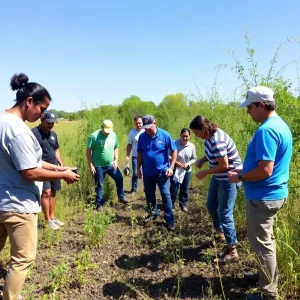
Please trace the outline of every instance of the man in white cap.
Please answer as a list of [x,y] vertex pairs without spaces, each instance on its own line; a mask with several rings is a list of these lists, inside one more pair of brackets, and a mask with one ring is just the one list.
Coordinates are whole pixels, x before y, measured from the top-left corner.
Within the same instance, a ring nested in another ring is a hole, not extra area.
[[96,201],[96,211],[102,211],[104,206],[103,191],[104,180],[107,174],[115,181],[116,185],[118,198],[121,203],[126,204],[128,203],[124,196],[123,178],[118,166],[118,151],[119,143],[116,135],[113,131],[113,125],[112,121],[108,120],[104,120],[102,124],[100,129],[92,133],[89,138],[87,145],[86,154],[89,166],[90,171],[94,176],[95,181]]
[[[264,86],[258,86],[248,90],[246,99],[239,107],[241,108],[246,107],[247,111],[255,122],[261,123],[248,145],[247,151],[242,171],[234,170],[229,172],[229,180],[233,183],[243,181],[246,199],[246,212],[247,232],[249,241],[259,260],[259,265],[258,282],[259,292],[246,295],[248,300],[267,299],[279,299],[277,289],[278,275],[276,253],[276,245],[273,233],[273,218],[277,211],[282,208],[288,195],[288,188],[287,184],[289,177],[289,169],[292,153],[292,137],[291,132],[287,124],[279,117],[275,111],[276,107],[273,90]],[[244,278],[250,277],[249,274]]]

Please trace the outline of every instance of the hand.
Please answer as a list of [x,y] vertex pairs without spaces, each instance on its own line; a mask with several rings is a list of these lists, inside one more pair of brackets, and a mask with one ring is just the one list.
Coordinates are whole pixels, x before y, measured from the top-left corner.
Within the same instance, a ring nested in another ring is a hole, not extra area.
[[129,156],[126,156],[125,163],[126,164],[130,163],[129,162]]
[[68,170],[63,171],[63,180],[68,184],[72,184],[78,181],[79,181],[80,177],[78,174],[74,173],[71,169],[66,169]]
[[187,169],[189,168],[189,165],[187,164],[182,164],[182,168],[186,170]]
[[196,175],[196,177],[200,180],[206,177],[207,175],[206,170],[202,170],[204,171],[199,171]]
[[238,178],[239,173],[235,171],[239,171],[237,170],[231,170],[233,171],[229,171],[228,174],[228,178],[231,184],[232,183],[237,183],[241,181]]
[[118,165],[118,163],[115,159],[113,162],[113,168],[116,169],[117,169]]
[[202,160],[203,159],[198,159],[200,160],[197,160],[195,164],[197,168],[202,168],[202,167],[204,163]]
[[179,162],[176,161],[175,164],[175,166],[179,168],[183,168],[183,165]]
[[95,175],[96,171],[94,166],[91,164],[90,167],[90,171],[92,175]]
[[137,172],[138,179],[142,179],[142,174],[141,169],[138,169]]
[[173,174],[173,168],[170,167],[170,169],[169,167],[166,173],[166,176],[169,177],[171,177]]

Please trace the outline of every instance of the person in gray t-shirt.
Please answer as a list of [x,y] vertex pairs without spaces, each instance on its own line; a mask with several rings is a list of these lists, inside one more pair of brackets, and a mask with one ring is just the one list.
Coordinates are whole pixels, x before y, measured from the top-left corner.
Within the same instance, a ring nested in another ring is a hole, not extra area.
[[12,76],[11,83],[12,90],[17,90],[16,97],[16,104],[11,108],[4,111],[0,112],[0,225],[0,251],[2,250],[8,236],[11,244],[11,258],[3,290],[3,299],[18,299],[25,280],[26,275],[36,256],[37,238],[37,213],[41,211],[41,207],[40,203],[41,195],[42,181],[58,179],[63,179],[68,183],[73,183],[79,180],[79,176],[71,171],[69,168],[62,168],[42,161],[42,151],[40,145],[31,131],[24,122],[34,122],[40,118],[49,105],[51,100],[50,95],[46,89],[38,83],[28,82],[28,77],[24,74],[21,74]]

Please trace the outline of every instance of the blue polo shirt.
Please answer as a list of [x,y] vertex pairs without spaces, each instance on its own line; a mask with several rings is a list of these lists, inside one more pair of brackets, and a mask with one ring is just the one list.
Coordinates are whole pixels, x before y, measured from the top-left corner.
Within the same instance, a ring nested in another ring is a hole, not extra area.
[[156,136],[152,137],[145,132],[140,135],[138,142],[137,152],[142,153],[142,161],[143,175],[148,176],[155,175],[162,171],[166,171],[169,167],[169,155],[168,157],[169,150],[172,154],[176,149],[175,143],[172,138],[168,132],[159,128],[157,128]]
[[277,115],[276,115],[269,118],[263,123],[261,125],[255,133],[251,141],[249,142],[245,159],[243,166],[243,173],[245,173],[252,170],[258,166],[258,162],[262,160],[275,162],[272,175],[268,178],[257,181],[243,181],[245,191],[246,199],[251,200],[280,200],[286,198],[288,195],[288,187],[287,183],[289,178],[289,169],[292,153],[292,135],[290,130],[286,123]]

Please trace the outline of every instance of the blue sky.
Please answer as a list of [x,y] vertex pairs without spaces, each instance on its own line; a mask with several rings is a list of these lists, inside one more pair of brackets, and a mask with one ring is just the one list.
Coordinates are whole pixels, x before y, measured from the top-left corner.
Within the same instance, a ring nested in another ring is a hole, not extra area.
[[[166,95],[181,92],[186,94],[197,93],[197,85],[204,97],[212,85],[217,72],[215,67],[221,64],[234,64],[233,60],[221,46],[230,47],[245,66],[247,59],[246,46],[244,35],[243,22],[248,28],[252,43],[256,50],[255,56],[261,73],[265,74],[277,46],[288,36],[300,37],[300,1],[268,1],[203,1],[135,0],[113,1],[87,0],[83,1],[57,0],[28,1],[6,1],[1,3],[0,21],[0,109],[11,107],[15,96],[9,85],[11,76],[15,73],[25,72],[31,80],[40,83],[48,89],[53,99],[52,108],[68,111],[76,111],[82,108],[83,103],[89,107],[99,104],[119,104],[127,97],[134,94],[145,100],[159,103]],[[221,69],[218,75],[219,90],[224,100],[231,100],[233,90],[241,84],[232,70],[228,67]],[[277,64],[277,69],[295,59],[300,60],[300,44],[291,41],[282,48]],[[283,75],[294,83],[293,90],[298,88],[296,65],[290,64]]]

